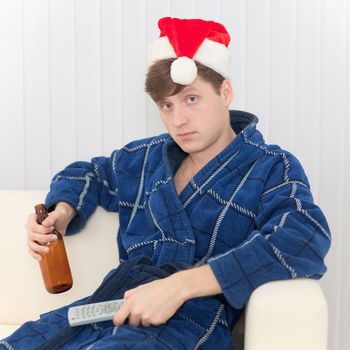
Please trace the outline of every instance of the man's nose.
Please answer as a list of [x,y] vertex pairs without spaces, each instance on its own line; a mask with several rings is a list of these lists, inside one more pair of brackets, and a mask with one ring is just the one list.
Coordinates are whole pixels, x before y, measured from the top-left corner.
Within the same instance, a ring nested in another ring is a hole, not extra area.
[[175,127],[179,127],[187,122],[187,118],[185,112],[180,106],[176,106],[174,109],[173,118],[173,123]]

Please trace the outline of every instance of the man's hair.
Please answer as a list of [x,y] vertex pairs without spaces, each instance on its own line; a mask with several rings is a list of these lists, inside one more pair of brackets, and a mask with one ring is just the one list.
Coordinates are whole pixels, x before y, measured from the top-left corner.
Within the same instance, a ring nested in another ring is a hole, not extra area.
[[[170,58],[158,61],[150,67],[146,77],[145,86],[145,90],[156,103],[163,101],[166,97],[175,95],[182,91],[187,86],[172,82],[170,74],[170,67],[175,58]],[[214,70],[196,61],[198,72],[198,76],[202,78],[206,82],[210,83],[214,90],[219,96],[220,92],[220,88],[225,78]]]

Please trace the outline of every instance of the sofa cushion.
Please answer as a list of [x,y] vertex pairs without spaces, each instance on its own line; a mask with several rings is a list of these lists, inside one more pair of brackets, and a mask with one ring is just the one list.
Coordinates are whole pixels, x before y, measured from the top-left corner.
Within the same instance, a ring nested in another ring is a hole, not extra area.
[[8,336],[14,332],[19,326],[20,325],[10,324],[0,324],[0,339],[2,339]]

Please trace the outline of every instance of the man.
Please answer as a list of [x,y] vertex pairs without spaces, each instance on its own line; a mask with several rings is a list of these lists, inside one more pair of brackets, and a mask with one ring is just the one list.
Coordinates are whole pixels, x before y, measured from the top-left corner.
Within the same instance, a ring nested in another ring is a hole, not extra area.
[[89,162],[75,162],[54,177],[46,202],[52,213],[40,227],[32,214],[27,223],[29,252],[37,260],[48,248],[42,245],[55,239],[50,233],[54,227],[62,233],[70,234],[79,231],[99,204],[109,211],[119,212],[120,228],[117,238],[121,265],[110,272],[94,295],[74,304],[86,303],[124,297],[124,305],[115,315],[113,321],[71,329],[67,322],[67,307],[43,315],[39,321],[27,323],[2,343],[8,347],[29,349],[26,339],[29,335],[34,349],[128,349],[232,349],[231,329],[253,290],[267,281],[300,277],[320,278],[326,270],[323,259],[329,249],[330,235],[325,217],[313,201],[306,175],[294,156],[276,146],[267,145],[256,128],[257,118],[249,113],[229,110],[233,94],[229,77],[228,52],[229,35],[222,25],[211,21],[174,19],[169,17],[159,20],[160,36],[150,47],[146,90],[156,103],[168,134],[132,142],[108,157],[98,157]]

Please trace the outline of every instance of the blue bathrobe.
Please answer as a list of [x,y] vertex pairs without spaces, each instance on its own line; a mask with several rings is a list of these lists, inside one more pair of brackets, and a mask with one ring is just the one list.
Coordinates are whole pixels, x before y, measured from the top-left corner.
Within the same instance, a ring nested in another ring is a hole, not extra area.
[[[96,157],[90,162],[75,162],[54,177],[45,203],[49,207],[62,200],[72,205],[78,213],[69,226],[66,234],[73,234],[81,230],[98,205],[110,211],[119,213],[120,228],[117,237],[121,266],[109,273],[101,287],[115,291],[104,298],[122,297],[124,291],[132,286],[127,284],[133,279],[137,285],[191,266],[210,265],[223,291],[222,295],[187,301],[166,324],[156,327],[113,326],[112,322],[80,327],[79,334],[72,335],[66,320],[67,307],[43,315],[39,321],[30,322],[1,343],[17,349],[30,349],[21,341],[30,334],[43,334],[34,338],[36,348],[44,349],[47,342],[64,328],[67,340],[62,331],[58,338],[65,338],[55,347],[65,349],[91,348],[96,349],[125,349],[132,345],[132,349],[232,349],[230,332],[242,309],[255,289],[266,282],[303,277],[320,278],[325,272],[324,258],[329,248],[331,237],[325,217],[319,207],[314,204],[308,180],[300,163],[292,154],[275,145],[266,144],[261,133],[256,128],[258,118],[248,112],[230,111],[231,125],[237,136],[230,144],[196,174],[181,192],[177,194],[173,177],[186,155],[168,134],[131,142],[121,149],[114,151],[110,157]],[[76,303],[82,303],[98,299],[84,299]],[[129,274],[120,272],[124,267]]]

